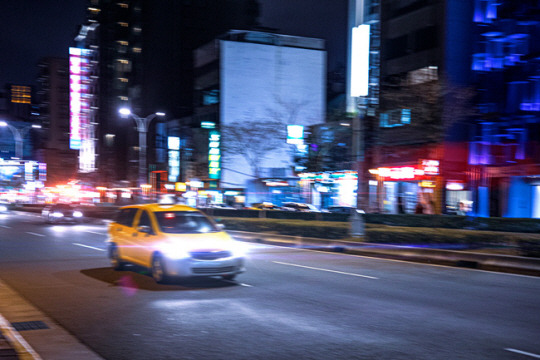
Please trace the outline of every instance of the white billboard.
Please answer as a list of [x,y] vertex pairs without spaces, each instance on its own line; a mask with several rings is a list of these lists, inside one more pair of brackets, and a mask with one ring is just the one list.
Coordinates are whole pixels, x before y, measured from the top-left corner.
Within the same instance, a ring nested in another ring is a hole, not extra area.
[[[325,118],[326,82],[326,52],[321,50],[222,40],[221,45],[220,84],[220,122],[222,130],[239,124],[248,125],[248,131],[253,135],[243,149],[232,143],[238,140],[224,132],[221,140],[223,149],[222,155],[223,163],[221,182],[221,187],[245,187],[246,181],[253,180],[254,176],[268,177],[274,174],[291,175],[293,150],[293,145],[287,144],[287,126],[292,125],[306,126],[323,123]],[[248,150],[260,144],[259,152],[253,151],[251,155],[238,153],[244,150]]]

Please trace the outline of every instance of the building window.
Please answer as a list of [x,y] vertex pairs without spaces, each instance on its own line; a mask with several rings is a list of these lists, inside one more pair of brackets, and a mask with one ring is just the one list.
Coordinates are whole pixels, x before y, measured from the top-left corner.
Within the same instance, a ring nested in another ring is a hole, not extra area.
[[129,7],[127,3],[118,3],[118,4],[121,8],[125,8],[127,9]]
[[119,25],[123,27],[128,27],[128,23],[126,22],[118,22]]
[[407,125],[411,123],[411,109],[399,109],[397,110],[393,110],[380,113],[380,127],[387,128],[400,126]]
[[139,47],[133,47],[133,52],[136,53],[141,53],[142,49]]

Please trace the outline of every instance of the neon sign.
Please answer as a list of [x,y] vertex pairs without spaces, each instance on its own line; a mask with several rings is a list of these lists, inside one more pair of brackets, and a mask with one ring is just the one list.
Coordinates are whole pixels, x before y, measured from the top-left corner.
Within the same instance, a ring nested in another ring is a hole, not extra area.
[[221,165],[220,138],[220,133],[216,130],[211,130],[209,133],[209,153],[208,157],[209,163],[209,179],[220,179]]

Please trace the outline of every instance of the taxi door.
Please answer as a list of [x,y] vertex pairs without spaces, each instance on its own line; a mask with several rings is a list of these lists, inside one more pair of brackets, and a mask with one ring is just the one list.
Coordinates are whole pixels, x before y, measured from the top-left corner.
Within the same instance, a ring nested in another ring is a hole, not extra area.
[[151,262],[151,257],[154,247],[159,239],[153,226],[151,221],[149,212],[147,210],[141,209],[139,213],[136,217],[131,240],[132,242],[132,248],[134,260],[141,265],[149,267]]
[[118,247],[121,259],[130,260],[132,256],[132,243],[130,238],[133,231],[133,224],[138,208],[124,208],[120,210],[118,215],[114,222],[109,225],[109,234],[111,241],[115,243]]

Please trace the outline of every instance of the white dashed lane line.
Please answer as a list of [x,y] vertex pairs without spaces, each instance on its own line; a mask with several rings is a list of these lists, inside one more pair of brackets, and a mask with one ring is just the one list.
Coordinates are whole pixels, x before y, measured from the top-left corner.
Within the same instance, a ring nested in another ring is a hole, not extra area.
[[31,232],[25,232],[28,234],[36,236],[44,237],[47,235]]
[[505,350],[511,352],[527,356],[538,359],[540,359],[540,355],[532,353],[519,350],[511,348],[505,348]]
[[87,248],[99,251],[107,251],[104,249],[100,248],[86,245],[78,243],[73,243],[73,245],[74,245]]
[[296,264],[290,263],[281,262],[277,261],[273,261],[273,263],[284,265],[297,267],[314,270],[334,273],[351,276],[366,278],[371,279],[377,279],[379,278],[375,277],[359,274],[344,272],[339,271],[313,267]]
[[10,229],[8,228],[12,228],[10,226],[0,225],[0,227]]
[[84,231],[87,233],[98,235],[104,236],[108,235],[106,233],[102,233],[91,231]]

